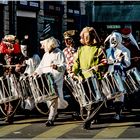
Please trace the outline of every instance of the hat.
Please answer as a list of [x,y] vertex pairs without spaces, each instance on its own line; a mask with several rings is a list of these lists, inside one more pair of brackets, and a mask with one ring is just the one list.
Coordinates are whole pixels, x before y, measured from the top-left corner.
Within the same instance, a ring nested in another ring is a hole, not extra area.
[[46,39],[51,37],[52,36],[51,33],[51,28],[50,24],[46,24],[45,29],[44,28],[40,37],[40,41],[42,41]]
[[131,29],[129,28],[123,28],[121,31],[122,37],[127,38],[131,32]]
[[12,43],[16,43],[15,42],[16,37],[13,35],[5,35],[3,41]]
[[67,30],[69,31],[65,31],[63,35],[64,37],[64,39],[71,38],[75,36],[78,32],[77,30]]

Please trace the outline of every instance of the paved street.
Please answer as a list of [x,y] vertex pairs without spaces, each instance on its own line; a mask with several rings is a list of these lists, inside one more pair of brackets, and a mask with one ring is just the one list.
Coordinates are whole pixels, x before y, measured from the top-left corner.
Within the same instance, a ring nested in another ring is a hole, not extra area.
[[43,138],[77,138],[75,139],[82,138],[88,138],[92,139],[99,138],[97,139],[112,138],[140,138],[140,110],[136,109],[131,113],[125,112],[122,114],[126,117],[121,121],[123,122],[116,122],[116,121],[112,119],[113,113],[104,114],[106,113],[101,114],[101,118],[99,122],[97,124],[93,124],[91,130],[84,130],[82,127],[83,122],[80,120],[81,121],[75,120],[73,119],[71,114],[65,112],[61,113],[60,114],[55,123],[55,126],[51,127],[46,127],[45,125],[46,117],[44,116],[29,116],[31,117],[25,119],[24,116],[15,116],[15,120],[14,124],[8,125],[1,119],[0,124],[0,138],[30,138],[34,139]]

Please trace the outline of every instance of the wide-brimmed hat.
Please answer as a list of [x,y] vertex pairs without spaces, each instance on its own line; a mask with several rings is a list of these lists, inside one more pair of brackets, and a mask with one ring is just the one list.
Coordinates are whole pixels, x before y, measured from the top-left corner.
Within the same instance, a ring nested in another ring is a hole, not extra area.
[[77,35],[78,31],[76,30],[70,30],[66,31],[63,33],[64,39],[72,38]]

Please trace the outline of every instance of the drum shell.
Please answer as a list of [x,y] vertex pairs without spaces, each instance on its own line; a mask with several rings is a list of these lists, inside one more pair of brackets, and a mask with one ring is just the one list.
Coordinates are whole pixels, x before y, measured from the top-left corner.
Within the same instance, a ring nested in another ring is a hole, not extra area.
[[74,82],[72,83],[74,88],[74,95],[75,97],[78,101],[81,107],[84,107],[90,105],[94,103],[96,103],[102,100],[103,100],[103,98],[100,87],[99,86],[99,82],[96,77],[97,76],[94,76],[90,77],[84,80],[85,81],[78,82]]
[[22,97],[20,86],[18,81],[17,80],[16,76],[13,74],[9,75],[8,75],[0,77],[0,104],[7,103],[5,102],[10,102],[14,100],[16,100]]
[[48,73],[44,73],[46,74],[37,75],[33,77],[31,75],[29,82],[30,80],[30,85],[33,96],[36,103],[46,102],[48,100],[52,100],[53,98],[57,98],[58,96],[57,88],[53,78],[52,74]]

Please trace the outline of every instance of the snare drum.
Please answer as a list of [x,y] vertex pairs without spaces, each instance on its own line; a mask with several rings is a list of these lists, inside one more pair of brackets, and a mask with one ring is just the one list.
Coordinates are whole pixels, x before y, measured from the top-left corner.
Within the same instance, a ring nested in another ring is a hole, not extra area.
[[51,100],[58,97],[58,95],[56,85],[54,82],[54,81],[53,77],[51,73],[44,73],[44,74],[33,76],[35,77],[30,76],[30,84],[31,90],[36,104],[37,103],[46,102],[47,100]]
[[8,75],[1,77],[0,78],[0,104],[1,104],[13,101],[14,100],[16,100],[22,97],[20,86],[18,81],[17,80],[15,75],[13,74],[9,75]]
[[136,67],[133,68],[127,71],[127,82],[128,80],[127,84],[133,88],[133,92],[138,91],[140,88],[140,73]]
[[96,103],[102,100],[103,100],[103,95],[102,97],[101,91],[99,87],[99,81],[97,79],[96,75],[92,75],[94,76],[88,78],[83,81],[76,83],[78,82],[73,83],[76,85],[74,85],[76,93],[75,95],[78,100],[80,104],[80,106],[84,107],[90,105],[94,103]]
[[20,77],[20,83],[22,94],[22,96],[26,98],[26,97],[30,96],[31,97],[32,96],[32,92],[30,84],[30,79],[29,81],[30,77],[29,75],[24,76],[26,75],[24,75]]
[[110,99],[116,96],[117,95],[124,93],[125,95],[126,91],[125,85],[124,81],[121,76],[117,73],[110,73],[106,75],[105,75],[101,81],[102,90],[103,94],[108,98],[106,99]]

